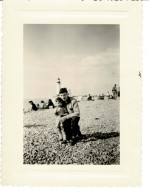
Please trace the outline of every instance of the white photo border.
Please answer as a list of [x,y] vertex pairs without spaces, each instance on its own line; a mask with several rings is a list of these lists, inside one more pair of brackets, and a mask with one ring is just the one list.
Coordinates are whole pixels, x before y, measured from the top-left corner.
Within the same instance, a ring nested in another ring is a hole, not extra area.
[[[103,4],[99,10],[95,7],[92,7],[92,11],[88,11],[87,7],[83,8],[78,2],[78,7],[74,6],[74,10],[69,6],[62,11],[58,5],[57,11],[47,10],[47,4],[42,3],[42,7],[33,3],[29,8],[28,5],[24,8],[25,3],[19,4],[17,0],[12,5],[9,0],[4,3],[3,30],[3,52],[2,61],[3,65],[2,70],[2,80],[3,84],[2,97],[2,178],[2,185],[25,185],[46,186],[50,185],[59,186],[137,186],[141,184],[141,101],[141,88],[142,82],[138,74],[141,69],[142,59],[142,10],[142,4],[137,2],[132,4],[131,2],[125,2],[115,8],[106,7],[107,3]],[[120,24],[120,85],[121,89],[120,110],[120,165],[23,165],[23,24]],[[36,8],[33,12],[32,8]],[[74,11],[77,7],[78,11]],[[69,9],[73,11],[65,10]]]

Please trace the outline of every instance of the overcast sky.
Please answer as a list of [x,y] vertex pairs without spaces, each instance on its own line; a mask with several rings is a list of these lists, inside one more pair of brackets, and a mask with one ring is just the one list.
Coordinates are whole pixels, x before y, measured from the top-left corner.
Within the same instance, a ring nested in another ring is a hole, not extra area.
[[111,90],[112,87],[115,83],[119,85],[119,80],[120,58],[119,54],[120,46],[120,38],[119,25],[108,25],[80,24],[82,25],[74,24],[58,25],[44,24],[25,24],[24,27],[24,98],[49,98],[56,94],[56,83],[58,76],[61,80],[62,86],[71,89],[72,95],[77,95],[106,93]]

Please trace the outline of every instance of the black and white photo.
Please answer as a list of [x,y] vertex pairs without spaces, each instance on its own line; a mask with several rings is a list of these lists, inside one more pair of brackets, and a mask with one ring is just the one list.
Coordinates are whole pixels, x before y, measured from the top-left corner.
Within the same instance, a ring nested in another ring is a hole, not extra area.
[[24,86],[23,90],[24,94],[23,121],[24,121],[23,134],[23,164],[48,164],[67,165],[71,164],[82,165],[120,165],[120,25],[116,24],[24,24],[23,29],[23,78]]

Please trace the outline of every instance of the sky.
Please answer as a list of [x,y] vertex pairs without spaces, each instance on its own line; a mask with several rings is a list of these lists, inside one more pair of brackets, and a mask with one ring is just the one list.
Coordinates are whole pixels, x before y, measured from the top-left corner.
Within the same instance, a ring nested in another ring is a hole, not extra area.
[[115,83],[119,85],[120,79],[120,32],[119,25],[97,24],[24,24],[24,46],[23,50],[24,54],[24,98],[50,98],[56,95],[56,84],[58,76],[61,80],[61,86],[71,90],[72,95],[85,95],[89,94],[96,95],[103,93],[111,92],[112,87]]

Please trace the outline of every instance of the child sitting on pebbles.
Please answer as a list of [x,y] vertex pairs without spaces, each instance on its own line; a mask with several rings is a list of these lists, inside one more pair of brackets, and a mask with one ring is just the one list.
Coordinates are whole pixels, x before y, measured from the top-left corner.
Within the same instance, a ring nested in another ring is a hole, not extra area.
[[63,123],[62,123],[59,121],[60,117],[66,116],[68,113],[67,109],[63,100],[59,97],[57,98],[56,99],[57,107],[55,108],[55,112],[54,112],[57,117],[56,124],[57,129],[59,136],[59,141],[62,141],[60,142],[65,144],[67,143],[67,139],[66,132],[65,132]]

